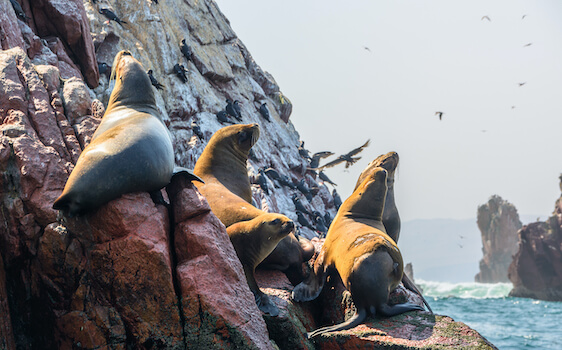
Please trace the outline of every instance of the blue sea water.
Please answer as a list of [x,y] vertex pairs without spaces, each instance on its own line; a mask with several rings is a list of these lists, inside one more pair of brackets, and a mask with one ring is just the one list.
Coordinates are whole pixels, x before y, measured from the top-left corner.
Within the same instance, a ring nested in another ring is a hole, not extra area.
[[463,322],[477,331],[497,347],[502,350],[521,349],[551,349],[562,350],[562,302],[549,302],[530,299],[506,297],[512,287],[511,283],[484,284],[480,283],[460,283],[430,282],[417,279],[416,283],[423,288],[423,293],[435,313],[452,317],[456,321]]

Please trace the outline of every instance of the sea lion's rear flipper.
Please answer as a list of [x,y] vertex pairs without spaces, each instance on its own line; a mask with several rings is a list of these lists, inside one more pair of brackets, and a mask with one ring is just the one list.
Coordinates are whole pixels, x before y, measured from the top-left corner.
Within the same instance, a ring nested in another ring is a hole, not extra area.
[[175,166],[173,171],[173,175],[171,176],[175,176],[179,174],[183,174],[185,176],[191,181],[198,181],[202,183],[204,183],[204,181],[196,175],[194,174],[192,170],[185,168],[186,167]]
[[417,294],[422,298],[423,302],[429,311],[433,314],[433,312],[427,301],[414,283],[410,280],[408,276],[404,273],[402,278],[402,282],[406,288],[413,292]]
[[349,329],[355,327],[360,324],[365,320],[367,313],[366,309],[362,308],[355,313],[351,318],[344,322],[336,325],[324,327],[308,333],[307,334],[308,340],[320,334],[324,333],[337,331]]
[[168,205],[163,196],[161,190],[150,191],[149,193],[153,202],[156,204]]
[[419,305],[407,302],[407,303],[398,304],[392,305],[384,304],[380,305],[377,309],[383,315],[388,317],[398,315],[410,311],[419,310],[424,311],[423,307],[419,306]]

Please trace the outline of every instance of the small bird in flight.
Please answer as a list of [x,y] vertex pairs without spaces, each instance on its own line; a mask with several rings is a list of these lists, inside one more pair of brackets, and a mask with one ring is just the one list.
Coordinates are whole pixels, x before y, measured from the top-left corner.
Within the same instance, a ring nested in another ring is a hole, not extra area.
[[527,47],[532,45],[532,43],[527,43],[529,44],[524,45],[524,47]]
[[486,15],[482,17],[481,20],[487,19],[487,20],[491,22],[491,19]]
[[524,83],[517,83],[519,84],[519,88],[520,87],[526,84],[526,82],[522,82]]
[[364,49],[367,51],[371,52],[370,48],[365,46],[364,45]]
[[445,112],[437,111],[436,110],[435,115],[438,115],[440,121],[441,119],[442,121],[442,117],[444,113]]
[[523,15],[521,19],[523,20],[527,15],[525,15],[527,14]]

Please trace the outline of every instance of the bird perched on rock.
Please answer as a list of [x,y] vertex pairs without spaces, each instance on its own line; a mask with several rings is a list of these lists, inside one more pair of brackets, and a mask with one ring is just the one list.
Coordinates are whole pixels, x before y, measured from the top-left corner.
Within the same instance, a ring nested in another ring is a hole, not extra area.
[[98,62],[98,68],[100,75],[103,74],[107,77],[108,81],[110,78],[111,70],[111,66],[110,66],[103,62]]
[[30,18],[26,15],[21,6],[16,0],[10,0],[12,6],[17,17],[27,23]]
[[316,230],[321,233],[324,234],[326,233],[328,229],[324,220],[323,216],[318,212],[314,212],[313,215],[314,220],[315,224]]
[[333,152],[325,151],[321,152],[317,152],[313,154],[309,165],[309,168],[314,169],[318,168],[320,159],[328,157],[334,154]]
[[298,222],[304,227],[306,227],[314,231],[315,231],[315,229],[306,218],[302,212],[298,211],[296,213],[298,218]]
[[295,186],[290,180],[287,176],[278,173],[275,169],[271,168],[269,168],[264,170],[265,174],[270,178],[277,181],[280,184],[289,188],[293,189],[297,188]]
[[174,72],[183,83],[186,83],[188,79],[187,77],[187,73],[188,71],[182,64],[176,63],[173,68]]
[[326,174],[322,171],[319,172],[319,177],[321,180],[334,186],[338,186],[335,183],[330,180]]
[[260,168],[256,179],[258,184],[263,191],[268,195],[269,195],[269,189],[267,181],[266,175],[263,168]]
[[297,184],[296,186],[299,191],[304,194],[308,201],[312,200],[312,195],[304,179],[301,179]]
[[237,119],[240,121],[242,120],[241,109],[238,99],[233,102],[233,107],[236,112],[236,113],[238,117]]
[[259,111],[260,115],[269,122],[271,122],[270,117],[269,111],[265,102],[260,106]]
[[332,192],[332,196],[334,201],[334,204],[337,210],[339,210],[340,206],[342,205],[342,201],[341,198],[337,192],[335,188],[334,188]]
[[354,149],[351,151],[345,154],[341,155],[336,159],[324,165],[319,167],[318,170],[322,170],[326,168],[332,167],[343,162],[346,162],[345,168],[347,169],[348,168],[360,159],[362,158],[360,157],[352,157],[354,156],[361,152],[370,144],[370,140],[367,140],[366,143],[359,147]]
[[226,122],[228,123],[235,124],[235,122],[231,121],[229,117],[231,116],[226,112],[227,111],[222,110],[215,114],[217,118],[221,124]]
[[122,26],[123,28],[123,24],[127,24],[128,23],[124,21],[119,18],[114,12],[107,8],[101,8],[100,10],[99,8],[99,13],[103,15],[109,20],[108,22],[112,20],[116,22]]
[[192,53],[191,48],[187,45],[186,40],[185,38],[181,40],[180,46],[180,50],[184,56],[187,60],[188,61],[192,60]]
[[227,104],[225,108],[226,113],[227,113],[231,116],[240,121],[242,120],[240,116],[237,112],[231,99],[226,99],[226,102]]
[[148,70],[147,73],[150,79],[151,83],[156,89],[161,90],[163,89],[163,85],[159,83],[153,75],[153,71],[152,70]]
[[309,151],[308,150],[304,148],[304,141],[300,141],[300,145],[298,147],[298,151],[301,156],[306,159],[310,159]]
[[276,170],[271,167],[266,169],[265,168],[264,172],[270,179],[275,180],[279,180],[280,176],[280,175]]
[[325,212],[324,217],[324,221],[326,224],[327,228],[329,228],[331,224],[333,219],[330,214],[329,212]]
[[200,140],[203,140],[203,134],[200,127],[196,121],[194,119],[191,123],[191,128],[193,132],[193,134],[197,136]]
[[295,193],[292,197],[292,200],[294,204],[297,211],[300,211],[305,213],[309,215],[311,215],[310,213],[304,206],[296,194]]

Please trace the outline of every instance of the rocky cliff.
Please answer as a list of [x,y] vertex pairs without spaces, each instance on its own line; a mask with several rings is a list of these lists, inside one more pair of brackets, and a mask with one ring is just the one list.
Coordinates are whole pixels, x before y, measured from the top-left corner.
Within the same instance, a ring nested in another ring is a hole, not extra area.
[[[282,348],[333,348],[345,345],[346,340],[368,344],[377,343],[398,348],[427,348],[440,344],[452,348],[459,345],[476,344],[482,348],[493,348],[475,332],[452,320],[421,312],[412,316],[425,326],[412,330],[410,322],[386,320],[374,338],[351,332],[314,344],[302,335],[325,322],[340,322],[345,312],[333,312],[335,319],[320,314],[332,311],[329,302],[294,305],[288,298],[292,286],[282,272],[263,272],[257,280],[283,311],[279,317],[263,319],[245,282],[243,271],[223,226],[210,210],[206,201],[191,184],[175,177],[164,193],[169,205],[155,204],[147,193],[129,193],[80,218],[62,219],[50,206],[61,192],[74,164],[100,121],[113,84],[109,81],[107,67],[120,49],[130,50],[163,86],[157,93],[158,106],[173,137],[177,164],[192,168],[210,136],[222,126],[214,114],[226,107],[225,99],[240,100],[243,123],[259,123],[262,133],[247,167],[252,180],[260,167],[273,167],[294,183],[302,179],[311,190],[310,200],[294,189],[266,179],[270,191],[267,195],[263,185],[252,185],[255,203],[266,211],[279,212],[298,220],[291,197],[295,193],[308,210],[335,215],[334,201],[327,188],[306,170],[307,162],[298,152],[299,136],[289,120],[292,107],[271,76],[260,69],[212,0],[129,1],[20,0],[21,11],[8,0],[0,0],[0,117],[2,122],[0,137],[0,201],[3,221],[0,229],[0,349],[97,349],[274,348],[274,341]],[[109,21],[98,11],[108,7],[127,24]],[[181,53],[178,44],[185,38],[193,53],[188,61]],[[177,63],[188,68],[186,83],[172,72]],[[272,121],[263,119],[257,109],[266,102]],[[317,234],[310,228],[300,227],[301,234],[312,237]],[[201,138],[195,134],[195,123],[201,128]]]
[[[553,214],[544,222],[536,222],[524,226],[518,233],[519,240],[518,249],[509,268],[509,278],[514,285],[509,295],[514,296],[553,301],[562,301],[562,196],[556,201]],[[562,189],[562,175],[561,177],[561,191]]]
[[483,257],[480,263],[480,271],[475,277],[475,281],[485,283],[510,282],[507,276],[508,268],[512,261],[512,257],[517,250],[517,231],[522,227],[516,208],[510,203],[502,199],[500,196],[493,195],[487,203],[478,207],[477,218],[477,223],[482,235],[483,250]]

